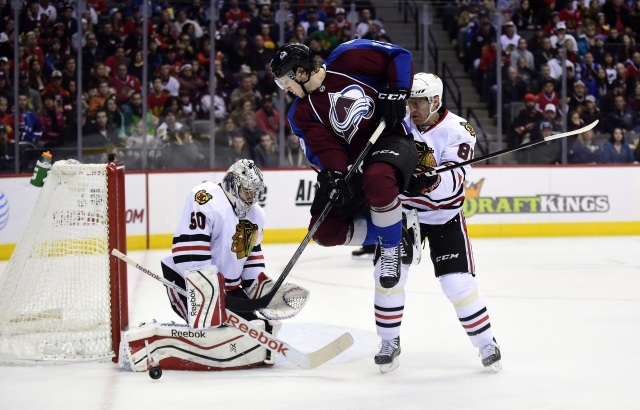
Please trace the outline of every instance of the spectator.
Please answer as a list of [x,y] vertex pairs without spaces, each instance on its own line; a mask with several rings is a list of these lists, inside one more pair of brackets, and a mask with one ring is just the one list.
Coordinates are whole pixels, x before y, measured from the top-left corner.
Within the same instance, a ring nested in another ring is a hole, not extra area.
[[501,35],[500,41],[502,50],[510,53],[518,47],[519,41],[521,38],[516,32],[516,28],[513,21],[507,21],[505,24],[505,33]]
[[[591,124],[596,120],[600,120],[601,118],[600,110],[596,103],[596,98],[592,95],[587,95],[585,98],[585,104],[580,114],[585,124]],[[603,129],[603,121],[600,121],[596,129]]]
[[241,118],[241,131],[250,149],[253,149],[258,143],[262,132],[257,126],[254,112],[249,111],[244,113]]
[[44,105],[43,106],[38,113],[38,120],[42,129],[42,135],[41,140],[44,142],[45,146],[58,146],[63,145],[63,132],[65,128],[65,120],[63,114],[55,104],[55,98],[52,94],[46,93],[43,98]]
[[559,106],[559,98],[555,90],[555,85],[554,81],[547,79],[543,84],[543,88],[541,92],[536,96],[537,103],[536,107],[539,111],[543,112],[543,108],[546,111],[550,103],[554,108]]
[[[526,150],[522,150],[519,155],[519,163],[536,164],[559,164],[561,161],[561,153],[562,147],[560,142],[556,139],[540,143]],[[539,126],[539,132],[540,138],[545,138],[551,136],[553,133],[553,126],[551,123],[544,121]]]
[[[103,50],[107,56],[112,56],[115,54],[117,47],[121,45],[122,41],[120,36],[116,35],[113,31],[113,25],[108,20],[102,24],[102,28],[101,32],[96,35],[99,48]],[[122,50],[123,54],[124,54],[124,49]]]
[[205,157],[202,153],[203,151],[202,147],[198,141],[194,141],[192,137],[191,130],[187,127],[183,127],[170,137],[169,142],[169,147],[163,151],[162,158],[163,168],[168,169],[194,169],[203,168]]
[[561,124],[558,117],[557,113],[557,109],[555,105],[551,104],[547,104],[542,114],[542,118],[543,117],[534,129],[531,135],[532,140],[535,140],[543,138],[540,132],[542,129],[541,125],[545,122],[551,124],[552,130],[554,132],[561,132]]
[[63,63],[63,58],[64,54],[61,48],[61,41],[57,38],[53,38],[51,41],[51,45],[45,54],[45,65],[47,72],[51,72],[56,71],[62,69]]
[[614,97],[614,109],[607,115],[607,129],[611,134],[615,128],[622,128],[626,133],[635,135],[640,129],[640,124],[637,115],[626,107],[626,102],[624,96],[620,94]]
[[602,64],[607,74],[607,78],[610,85],[617,79],[617,72],[615,66],[615,60],[613,54],[609,52],[605,52],[604,59]]
[[274,141],[270,135],[265,133],[260,136],[259,143],[253,148],[252,153],[252,158],[258,167],[262,168],[277,167],[278,165],[278,154],[276,150]]
[[158,140],[164,142],[168,141],[172,135],[176,135],[179,130],[183,128],[183,124],[177,121],[176,111],[172,108],[169,108],[164,111],[163,115],[164,117],[163,121],[157,129],[156,134]]
[[108,125],[109,129],[114,129],[117,131],[117,135],[120,140],[126,139],[125,125],[124,116],[117,101],[117,97],[114,95],[110,95],[105,101],[103,108],[107,113],[108,121]]
[[230,71],[235,73],[240,72],[243,65],[250,67],[252,60],[252,51],[249,46],[249,42],[247,37],[238,37],[232,49],[230,50],[228,62]]
[[565,4],[565,8],[561,9],[559,13],[560,20],[566,23],[567,28],[572,31],[578,30],[582,27],[583,21],[583,14],[579,7],[575,7],[574,2],[572,1],[567,1]]
[[43,67],[39,60],[35,59],[30,62],[30,82],[29,86],[39,92],[43,90],[46,86],[48,84],[48,80],[42,69]]
[[236,162],[241,159],[250,159],[251,153],[249,148],[243,135],[233,135],[231,146],[225,149],[221,149],[217,160],[215,164],[216,168],[221,168],[226,169]]
[[72,112],[73,106],[70,93],[68,91],[61,87],[62,79],[62,73],[56,70],[52,74],[51,79],[51,83],[46,86],[44,90],[41,91],[41,98],[45,93],[49,93],[53,94],[56,100],[56,104],[61,110],[65,116],[65,118],[69,123],[69,117]]
[[240,136],[242,135],[238,127],[234,121],[228,116],[223,122],[221,127],[218,127],[215,134],[216,144],[227,147],[230,147],[234,136]]
[[[198,39],[202,37],[204,33],[202,28],[198,22],[187,18],[187,13],[185,9],[180,9],[177,13],[175,24],[176,27],[181,34],[185,25],[190,24],[193,26],[195,39]],[[232,2],[238,0],[231,0]]]
[[256,113],[256,122],[259,129],[270,136],[276,142],[279,128],[280,115],[274,108],[271,95],[264,95],[262,106]]
[[555,51],[552,46],[550,38],[545,36],[541,41],[541,45],[539,50],[535,52],[534,57],[535,66],[536,70],[541,70],[541,67],[546,64],[555,57]]
[[584,82],[589,94],[595,95],[596,87],[597,71],[600,66],[594,60],[593,55],[590,51],[584,54],[583,61],[580,65],[580,70],[581,80]]
[[162,113],[167,100],[170,95],[168,90],[164,89],[162,78],[157,77],[153,79],[152,87],[153,85],[152,92],[148,94],[147,99],[147,107],[151,112],[154,116],[159,117]]
[[61,85],[65,90],[69,90],[69,81],[77,81],[77,70],[76,61],[74,57],[69,55],[64,58],[64,66],[62,72],[62,81]]
[[[537,23],[537,20],[534,12],[530,5],[530,0],[521,0],[520,5],[515,11],[513,15],[513,20],[518,30],[529,30],[533,31]],[[531,66],[533,67],[533,63]]]
[[596,26],[592,23],[588,23],[590,24],[585,25],[578,39],[578,44],[579,54],[583,56],[592,48],[596,45]]
[[155,136],[148,132],[153,130],[148,127],[147,132],[146,138],[144,138],[143,130],[144,124],[143,120],[141,119],[134,123],[131,129],[130,136],[127,138],[126,145],[127,148],[133,148],[142,147],[146,140],[147,147],[151,147],[153,143]]
[[101,108],[96,113],[95,119],[88,122],[83,129],[82,133],[83,137],[83,146],[88,147],[104,147],[117,145],[121,142],[116,129],[108,125],[108,116],[107,111]]
[[586,104],[585,98],[587,94],[586,89],[584,82],[578,80],[573,83],[573,91],[569,98],[568,105],[568,111],[582,111]]
[[20,71],[19,76],[19,80],[18,93],[27,95],[27,109],[32,112],[38,113],[42,107],[42,103],[41,98],[38,91],[30,87],[30,79],[28,71]]
[[617,49],[616,56],[616,60],[620,63],[625,63],[632,58],[633,53],[637,52],[637,48],[635,42],[635,41],[628,33],[624,33],[621,37],[622,37],[622,44],[619,44]]
[[512,128],[509,134],[508,147],[510,148],[523,143],[528,142],[532,139],[532,131],[541,121],[543,117],[542,113],[535,108],[536,104],[536,98],[534,94],[525,94],[524,99],[525,106],[517,115],[512,124]]
[[148,74],[151,70],[148,69],[148,67],[145,67],[145,63],[143,55],[141,50],[138,50],[133,53],[133,56],[128,66],[128,70],[129,75],[135,78],[140,81],[142,86],[143,75],[145,70],[147,70]]
[[631,57],[626,63],[627,74],[629,79],[636,82],[640,80],[640,51],[634,51]]
[[105,81],[110,85],[110,79],[107,72],[106,68],[103,63],[97,63],[91,70],[88,78],[83,79],[83,81],[87,82],[85,89],[92,93],[98,89],[100,83]]
[[563,45],[568,40],[572,41],[571,48],[573,52],[578,53],[578,43],[575,38],[571,34],[567,34],[567,29],[565,21],[559,21],[556,25],[556,34],[550,37],[552,47],[557,48]]
[[634,163],[634,158],[633,152],[627,141],[626,143],[624,132],[622,128],[617,127],[612,130],[610,139],[604,144],[602,152],[602,163]]
[[168,63],[163,63],[160,67],[160,71],[158,77],[160,78],[163,85],[163,89],[168,91],[171,96],[178,96],[180,85],[179,81],[171,75],[171,67]]
[[538,75],[529,64],[526,58],[523,55],[519,56],[515,67],[517,71],[517,77],[524,81],[527,86],[527,91],[531,91],[536,90],[540,88]]
[[178,98],[181,115],[178,119],[180,122],[189,127],[191,127],[196,116],[195,108],[191,100],[191,96],[189,90],[180,90]]
[[249,24],[251,20],[247,12],[241,9],[239,5],[239,0],[229,0],[229,8],[224,14],[224,21],[226,25],[228,25],[231,30],[235,30],[239,24],[244,23]]
[[[6,116],[9,115],[7,111],[8,111],[9,104],[8,100],[4,97],[0,97],[0,124],[8,124],[5,120]],[[8,126],[10,130],[11,129],[13,128],[13,123]]]
[[120,63],[121,64],[127,65],[127,60],[125,54],[124,48],[118,45],[112,55],[109,55],[104,62],[108,75],[112,77],[116,75],[117,67]]
[[195,97],[198,93],[205,85],[204,81],[198,78],[193,75],[193,68],[192,64],[187,63],[182,66],[180,70],[180,75],[178,79],[180,86],[180,91],[186,91],[191,98]]
[[598,102],[604,101],[612,91],[613,87],[610,86],[605,69],[601,66],[599,66],[596,71],[596,75],[595,92],[592,93]]
[[[18,97],[18,121],[19,127],[18,131],[19,137],[17,140],[22,141],[26,141],[39,146],[42,133],[42,130],[36,114],[28,109],[28,98],[26,94],[20,93]],[[9,140],[16,140],[15,134],[13,129],[14,123],[14,116],[16,111],[15,106],[13,112],[10,114],[5,116],[4,121],[7,126],[10,127]]]
[[627,98],[627,107],[632,111],[640,118],[640,81],[636,81],[633,89],[633,93]]
[[233,90],[230,97],[230,107],[233,111],[235,109],[238,102],[243,98],[249,98],[252,102],[255,107],[260,105],[262,98],[262,96],[259,91],[255,90],[252,84],[250,75],[246,74],[241,78],[239,87]]
[[278,33],[277,34],[278,29],[270,4],[262,4],[256,17],[252,18],[249,24],[248,32],[252,36],[262,34],[262,29],[265,25],[269,27],[269,33],[268,37],[277,39]]
[[373,20],[371,10],[367,8],[363,8],[360,13],[360,19],[356,25],[356,29],[355,34],[356,38],[362,38],[368,32],[370,25]]
[[518,39],[517,47],[510,54],[511,59],[510,60],[512,66],[517,66],[517,61],[520,56],[524,57],[527,62],[529,67],[533,68],[535,65],[535,60],[533,54],[527,50],[527,41],[523,38]]
[[106,99],[110,96],[109,83],[107,80],[102,80],[98,86],[97,93],[91,96],[89,102],[89,115],[94,118],[97,110],[103,108]]
[[569,163],[580,164],[592,164],[601,162],[602,150],[594,141],[594,133],[592,129],[579,135],[574,143],[572,144],[568,154],[568,159]]
[[[549,61],[548,64],[551,70],[550,76],[555,80],[559,81],[563,74],[562,61],[561,47],[555,50],[554,58]],[[566,63],[567,72],[570,68],[574,70],[574,63],[567,58]]]
[[143,101],[141,92],[134,92],[131,96],[129,104],[121,107],[124,117],[125,133],[131,133],[135,125],[144,118],[147,122],[147,132],[153,134],[158,125],[158,118],[152,113],[153,111],[148,107],[146,114],[143,112],[142,101]]

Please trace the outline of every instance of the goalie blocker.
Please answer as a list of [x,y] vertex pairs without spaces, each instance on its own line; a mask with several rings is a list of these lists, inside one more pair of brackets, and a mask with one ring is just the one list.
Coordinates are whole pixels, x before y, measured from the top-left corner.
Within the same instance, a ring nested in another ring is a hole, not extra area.
[[210,329],[194,329],[185,324],[165,323],[143,323],[137,328],[126,331],[121,346],[120,367],[137,372],[144,372],[155,366],[170,370],[191,370],[202,371],[231,370],[261,366],[272,366],[275,362],[275,353],[253,340],[261,337],[266,340],[276,336],[281,326],[281,322],[273,321],[254,320],[250,323],[263,331],[254,335],[249,335],[233,327],[222,327]]

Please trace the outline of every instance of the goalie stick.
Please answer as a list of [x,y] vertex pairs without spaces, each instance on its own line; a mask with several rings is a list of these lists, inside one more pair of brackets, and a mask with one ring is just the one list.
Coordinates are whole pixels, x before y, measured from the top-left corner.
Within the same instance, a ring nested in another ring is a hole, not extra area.
[[[312,369],[321,365],[339,355],[353,345],[353,339],[350,333],[346,332],[327,345],[311,353],[304,353],[284,342],[276,338],[269,335],[265,335],[263,331],[233,312],[227,309],[226,312],[228,318],[225,324],[233,327],[252,339],[257,343],[281,355],[294,364],[304,369]],[[142,266],[126,255],[114,248],[110,254],[120,259],[182,295],[186,296],[185,290]]]
[[551,141],[557,139],[564,138],[569,136],[583,133],[592,129],[598,124],[599,120],[596,120],[590,124],[578,129],[564,133],[549,136],[542,139],[525,143],[515,147],[502,150],[477,158],[454,164],[440,168],[436,168],[425,174],[425,175],[430,176],[468,165],[487,160],[512,152],[527,148],[541,143]]

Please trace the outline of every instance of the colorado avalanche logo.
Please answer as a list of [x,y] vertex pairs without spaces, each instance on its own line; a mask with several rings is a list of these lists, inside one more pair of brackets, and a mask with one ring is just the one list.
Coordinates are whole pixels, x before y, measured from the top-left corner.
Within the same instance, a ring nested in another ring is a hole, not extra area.
[[330,123],[336,133],[349,142],[358,130],[358,125],[363,118],[368,119],[373,115],[374,109],[374,103],[373,99],[366,95],[363,89],[357,85],[352,85],[337,93],[329,93],[329,98],[331,107],[329,114]]

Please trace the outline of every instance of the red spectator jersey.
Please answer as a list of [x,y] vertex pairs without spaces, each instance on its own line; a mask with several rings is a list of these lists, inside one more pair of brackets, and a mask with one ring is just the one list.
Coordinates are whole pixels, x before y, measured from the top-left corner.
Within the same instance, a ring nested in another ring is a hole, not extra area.
[[[367,40],[355,40],[339,45],[325,62],[326,76],[321,86],[303,99],[297,98],[293,103],[288,114],[293,132],[302,140],[306,155],[313,164],[334,170],[346,171],[348,165],[353,163],[365,146],[377,126],[379,119],[374,114],[379,90],[386,87],[402,87],[410,90],[413,78],[412,58],[410,52],[393,44]],[[409,126],[403,122],[396,126],[395,131],[410,135]]]

